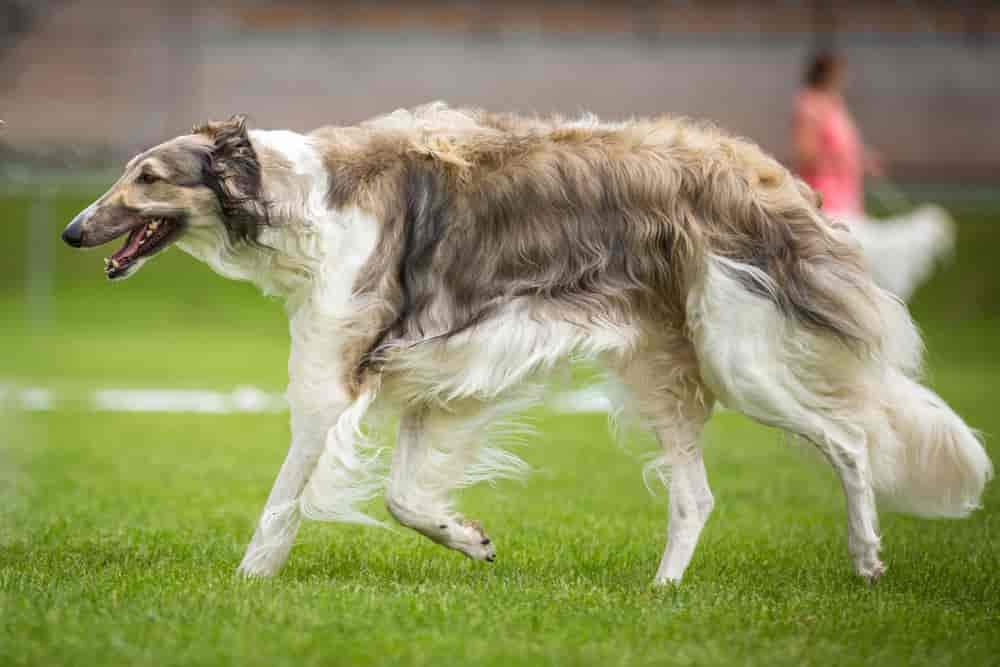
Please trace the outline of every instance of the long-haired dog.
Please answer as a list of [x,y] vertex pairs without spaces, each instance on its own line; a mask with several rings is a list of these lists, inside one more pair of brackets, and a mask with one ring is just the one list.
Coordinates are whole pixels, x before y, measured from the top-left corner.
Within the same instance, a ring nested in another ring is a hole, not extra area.
[[[520,460],[483,441],[492,424],[532,398],[535,383],[564,359],[599,360],[626,388],[629,403],[658,438],[670,477],[669,535],[656,582],[680,580],[713,505],[698,437],[716,402],[811,441],[836,469],[846,494],[850,553],[857,573],[870,581],[882,575],[875,493],[902,510],[926,516],[961,517],[977,507],[993,467],[976,435],[939,397],[918,382],[922,342],[902,303],[874,285],[852,234],[822,217],[810,190],[754,145],[706,126],[674,119],[619,123],[529,119],[435,104],[378,118],[356,127],[327,127],[306,135],[285,131],[247,131],[243,117],[205,125],[134,157],[112,189],[72,220],[62,236],[72,246],[96,246],[125,235],[125,244],[105,262],[109,279],[128,277],[154,255],[173,243],[227,277],[248,280],[287,300],[292,344],[289,362],[292,443],[240,568],[247,575],[274,575],[286,560],[302,516],[333,521],[372,522],[358,507],[384,486],[389,513],[400,523],[475,559],[493,561],[496,548],[478,523],[456,513],[449,492],[466,483],[520,471]],[[398,437],[387,478],[365,436],[365,418],[379,405],[399,411]]]

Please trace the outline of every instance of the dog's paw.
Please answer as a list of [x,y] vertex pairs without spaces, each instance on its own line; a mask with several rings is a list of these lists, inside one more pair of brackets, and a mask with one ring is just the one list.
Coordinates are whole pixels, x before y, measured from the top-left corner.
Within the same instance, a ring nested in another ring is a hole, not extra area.
[[268,567],[258,563],[249,564],[244,561],[236,570],[237,577],[244,579],[250,580],[271,578],[277,574],[277,569]]
[[856,568],[858,575],[864,579],[867,584],[873,585],[885,574],[887,567],[879,559],[875,559],[865,563],[859,563]]
[[275,577],[283,565],[287,552],[277,552],[273,549],[257,548],[248,552],[236,571],[237,576],[246,579],[261,579]]
[[495,546],[487,535],[478,521],[472,520],[456,520],[440,526],[444,534],[443,544],[458,551],[475,560],[493,562],[496,557]]
[[675,589],[681,587],[681,578],[677,576],[670,576],[657,574],[657,576],[653,579],[652,586],[659,589]]

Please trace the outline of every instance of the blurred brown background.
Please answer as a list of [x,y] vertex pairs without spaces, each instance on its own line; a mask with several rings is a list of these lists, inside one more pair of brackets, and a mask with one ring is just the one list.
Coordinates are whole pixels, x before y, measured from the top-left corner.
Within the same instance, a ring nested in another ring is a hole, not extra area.
[[818,47],[833,45],[849,59],[849,101],[867,140],[882,152],[896,178],[961,183],[988,183],[1000,180],[1000,5],[993,2],[829,2],[824,0],[585,2],[424,1],[420,2],[255,2],[0,0],[0,117],[8,123],[0,142],[0,161],[61,166],[101,166],[189,128],[195,122],[246,111],[256,126],[305,130],[324,124],[349,124],[375,114],[436,99],[499,110],[576,113],[588,109],[611,119],[668,112],[707,118],[757,141],[787,159],[790,106],[806,56]]

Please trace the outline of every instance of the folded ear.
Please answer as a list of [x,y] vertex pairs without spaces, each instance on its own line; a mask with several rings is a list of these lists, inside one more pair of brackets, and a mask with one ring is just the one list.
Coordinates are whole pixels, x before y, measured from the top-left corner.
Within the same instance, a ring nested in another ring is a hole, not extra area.
[[206,136],[213,144],[206,156],[204,182],[217,194],[225,225],[234,239],[255,242],[259,228],[267,223],[267,209],[262,197],[262,184],[260,164],[248,134],[245,114],[236,114],[226,121],[208,123],[194,128],[194,133]]
[[246,129],[247,118],[246,114],[235,114],[225,121],[210,121],[199,125],[195,125],[192,129],[192,134],[199,134],[213,138],[218,135],[225,133],[247,136],[247,127]]

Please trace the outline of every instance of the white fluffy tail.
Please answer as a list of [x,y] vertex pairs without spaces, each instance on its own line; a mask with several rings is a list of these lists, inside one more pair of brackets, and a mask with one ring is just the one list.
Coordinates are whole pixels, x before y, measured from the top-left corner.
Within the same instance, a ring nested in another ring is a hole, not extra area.
[[926,517],[962,518],[978,508],[985,485],[993,475],[992,465],[978,437],[953,410],[935,393],[898,371],[890,370],[870,390],[872,417],[866,427],[873,485],[878,494],[894,509]]
[[[748,292],[737,276],[756,269],[729,261],[712,258],[702,287],[689,299],[689,317],[703,380],[724,404],[762,422],[806,437],[832,457],[852,462],[846,466],[848,476],[865,457],[872,488],[895,509],[923,516],[963,517],[978,507],[984,487],[993,474],[991,462],[975,433],[935,393],[918,383],[922,346],[919,335],[903,303],[872,284],[859,280],[860,289],[841,291],[839,306],[850,320],[860,323],[867,349],[853,351],[828,332],[803,326],[780,312],[769,299]],[[824,274],[816,273],[811,284],[825,287]]]
[[862,364],[865,378],[864,404],[868,409],[868,417],[864,426],[874,489],[889,506],[896,510],[927,517],[963,517],[978,508],[985,485],[993,475],[992,465],[977,435],[937,394],[918,382],[922,345],[917,329],[904,305],[883,292],[875,292],[882,321],[881,349],[877,359]]

